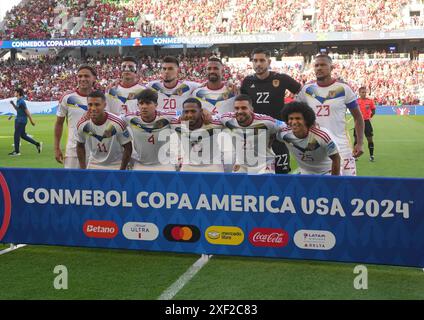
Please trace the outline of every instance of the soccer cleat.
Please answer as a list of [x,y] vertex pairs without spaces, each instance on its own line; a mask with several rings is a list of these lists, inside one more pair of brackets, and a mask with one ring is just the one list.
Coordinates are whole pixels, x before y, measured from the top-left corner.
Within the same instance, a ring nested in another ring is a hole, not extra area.
[[42,152],[43,142],[41,142],[36,146],[38,153],[41,153]]
[[18,152],[14,151],[8,154],[10,156],[18,156],[22,155]]
[[375,161],[374,156],[370,156],[370,161],[373,162]]

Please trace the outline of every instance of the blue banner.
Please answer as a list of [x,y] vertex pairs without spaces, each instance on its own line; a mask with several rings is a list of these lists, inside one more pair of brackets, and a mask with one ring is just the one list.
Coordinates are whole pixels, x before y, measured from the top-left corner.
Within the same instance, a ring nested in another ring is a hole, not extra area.
[[202,173],[138,172],[50,169],[2,169],[0,171],[0,242],[112,248],[282,258],[322,260],[424,267],[424,179],[402,179],[396,178],[277,175],[252,176],[248,175]]

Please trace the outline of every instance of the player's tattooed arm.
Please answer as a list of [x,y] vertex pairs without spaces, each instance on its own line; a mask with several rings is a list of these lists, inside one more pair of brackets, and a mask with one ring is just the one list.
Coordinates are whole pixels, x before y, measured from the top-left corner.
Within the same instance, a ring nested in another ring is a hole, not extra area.
[[83,143],[77,142],[77,155],[81,170],[82,169],[86,169],[87,165],[86,164],[86,157],[85,144]]

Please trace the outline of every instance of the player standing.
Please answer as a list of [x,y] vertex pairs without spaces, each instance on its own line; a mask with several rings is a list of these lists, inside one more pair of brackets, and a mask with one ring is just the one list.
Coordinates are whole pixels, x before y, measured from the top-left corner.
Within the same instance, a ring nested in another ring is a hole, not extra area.
[[322,175],[327,174],[336,175],[340,175],[340,157],[336,143],[333,140],[330,133],[327,129],[315,125],[316,116],[314,112],[306,103],[298,102],[293,102],[286,105],[282,113],[283,120],[287,123],[288,127],[282,129],[277,135],[277,139],[286,143],[290,151],[296,158],[301,174],[318,174]]
[[188,81],[181,81],[178,79],[179,69],[179,61],[175,57],[167,56],[161,61],[161,80],[150,81],[146,87],[152,89],[158,92],[158,110],[169,111],[182,111],[183,102],[192,94],[193,90],[200,86],[199,83]]
[[[363,142],[364,122],[357,103],[357,97],[348,84],[340,80],[334,79],[330,76],[333,69],[331,57],[321,54],[315,57],[314,66],[316,81],[306,83],[298,95],[297,100],[307,103],[314,111],[316,115],[318,124],[331,132],[338,146],[342,160],[341,175],[356,175],[356,168],[355,159],[363,154]],[[359,132],[357,139],[357,143],[352,150],[349,141],[346,128],[346,109],[348,108],[354,119],[356,132]]]
[[[131,139],[125,122],[114,114],[105,111],[106,103],[106,98],[102,91],[94,91],[88,95],[88,104],[89,112],[81,118],[77,125],[77,153],[80,166],[81,169],[115,169],[126,170],[131,157],[132,149]],[[86,162],[86,143],[90,154],[87,166]]]
[[[371,123],[371,119],[375,114],[376,108],[373,100],[366,97],[366,88],[362,86],[359,90],[359,94],[360,98],[357,101],[364,120],[364,128],[365,126],[364,132],[366,139],[367,137],[368,146],[370,157],[370,161],[375,161],[374,156],[373,128]],[[356,131],[354,129],[354,145],[356,145],[357,141]]]
[[121,65],[121,81],[119,85],[111,88],[106,92],[107,104],[106,110],[116,115],[125,114],[129,112],[137,112],[138,108],[137,103],[137,97],[146,87],[138,83],[139,80],[137,74],[137,60],[133,57],[128,56],[123,58]]
[[[64,163],[64,168],[80,168],[76,151],[76,125],[81,118],[87,111],[87,97],[91,92],[96,81],[97,75],[95,69],[88,65],[82,65],[78,68],[77,75],[77,89],[66,93],[60,100],[57,112],[57,115],[54,132],[54,139],[55,159],[60,163]],[[64,158],[60,145],[63,129],[63,125],[66,118],[68,126],[68,134],[65,154]]]
[[[253,109],[255,113],[267,115],[275,119],[281,120],[281,112],[284,107],[284,100],[287,89],[294,94],[298,93],[301,88],[301,84],[286,74],[280,74],[269,70],[271,61],[269,51],[259,48],[252,51],[252,61],[255,74],[247,77],[243,81],[241,87],[241,93],[249,95],[253,102]],[[278,141],[274,141],[272,147],[275,154],[275,173],[280,174],[284,174],[290,172],[290,165],[289,152],[285,144]]]

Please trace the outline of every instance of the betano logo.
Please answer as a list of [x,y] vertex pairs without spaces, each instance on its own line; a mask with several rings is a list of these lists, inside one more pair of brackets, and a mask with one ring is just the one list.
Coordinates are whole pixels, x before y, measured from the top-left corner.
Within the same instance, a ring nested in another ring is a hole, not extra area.
[[84,223],[83,230],[86,236],[91,238],[112,239],[116,237],[118,233],[118,227],[115,222],[111,221],[97,220],[89,220]]
[[171,224],[166,226],[163,232],[163,233],[165,237],[168,241],[185,242],[197,242],[200,238],[200,232],[199,228],[193,225],[183,225]]
[[283,247],[287,245],[289,237],[288,232],[282,229],[260,228],[254,228],[249,235],[249,240],[251,244],[257,247]]
[[130,240],[148,241],[152,241],[158,238],[159,234],[159,229],[155,224],[146,222],[128,222],[123,226],[122,231],[125,237]]
[[2,192],[0,194],[0,241],[2,240],[6,233],[8,229],[10,221],[11,215],[11,197],[9,189],[6,180],[0,171],[0,187]]
[[244,233],[240,228],[231,226],[210,226],[205,232],[205,237],[208,242],[212,244],[221,245],[235,245],[233,246],[239,245],[243,242],[244,238]]
[[294,241],[297,247],[302,249],[315,250],[329,250],[333,248],[336,243],[336,239],[333,233],[329,231],[319,230],[300,230],[295,233],[294,237]]

